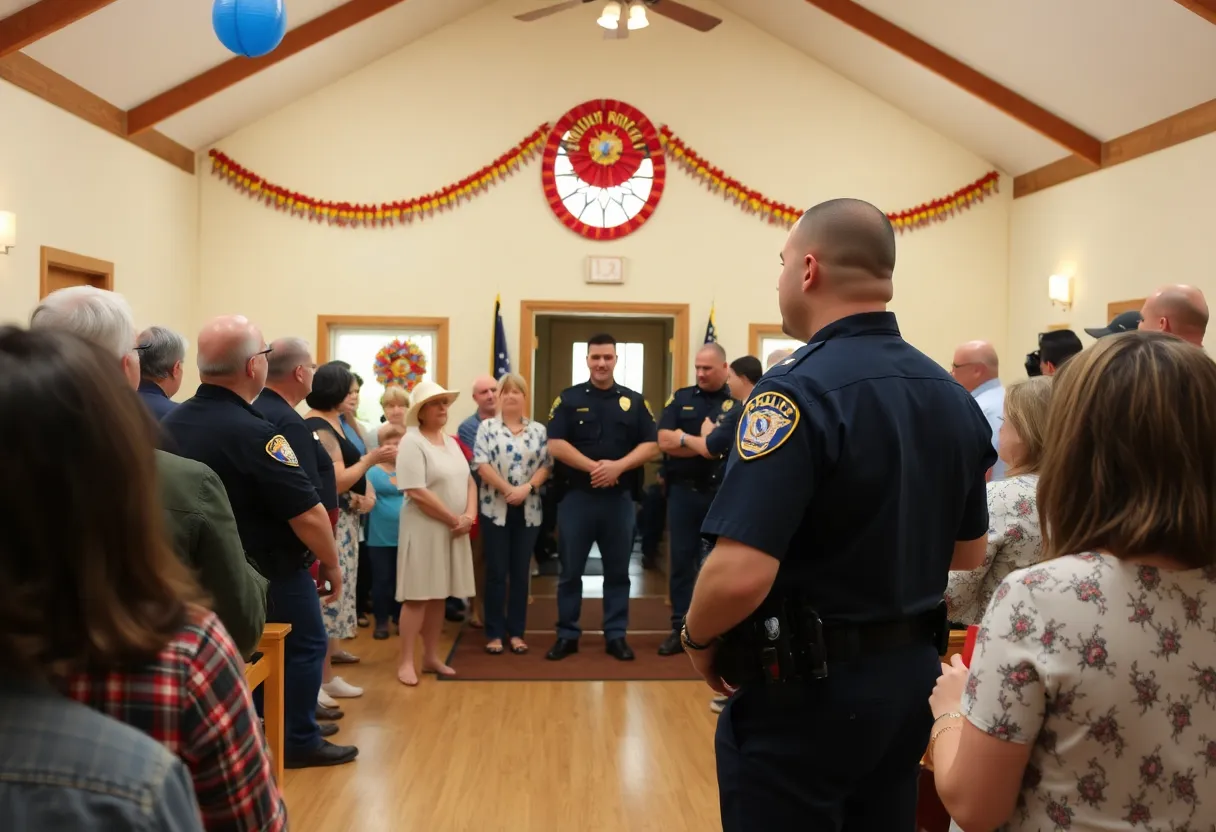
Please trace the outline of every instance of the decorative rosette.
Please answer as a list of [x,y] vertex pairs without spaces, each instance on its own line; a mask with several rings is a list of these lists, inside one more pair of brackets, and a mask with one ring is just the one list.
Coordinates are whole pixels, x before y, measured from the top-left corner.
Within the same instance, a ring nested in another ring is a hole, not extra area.
[[386,387],[392,385],[403,387],[408,393],[423,379],[427,369],[427,358],[419,347],[411,341],[402,339],[394,339],[377,353],[374,366],[375,375],[380,384]]

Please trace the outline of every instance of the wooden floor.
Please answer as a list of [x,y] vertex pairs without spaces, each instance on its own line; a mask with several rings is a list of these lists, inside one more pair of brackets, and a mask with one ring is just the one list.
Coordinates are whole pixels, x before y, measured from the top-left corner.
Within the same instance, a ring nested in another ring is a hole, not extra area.
[[[365,689],[363,698],[341,701],[346,714],[333,741],[358,745],[361,754],[355,763],[334,768],[287,771],[285,787],[292,828],[296,832],[411,832],[565,832],[647,832],[710,832],[720,829],[712,744],[716,717],[707,707],[712,692],[700,682],[439,682],[429,674],[416,689],[405,688],[394,678],[398,637],[376,642],[361,628],[358,638],[343,645],[362,658],[362,663],[335,668],[346,680]],[[648,572],[634,590],[662,591],[662,577]],[[552,632],[528,634],[532,649],[548,649]],[[457,625],[446,625],[444,656],[457,631]],[[534,591],[549,591],[550,581],[536,580]],[[586,578],[587,595],[593,594],[592,578]]]

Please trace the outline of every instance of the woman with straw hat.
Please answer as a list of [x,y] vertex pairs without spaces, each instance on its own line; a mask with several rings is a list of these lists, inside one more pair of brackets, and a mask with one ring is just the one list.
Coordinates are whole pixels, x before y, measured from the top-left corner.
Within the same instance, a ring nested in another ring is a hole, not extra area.
[[422,670],[448,676],[455,674],[438,655],[438,643],[444,619],[444,604],[446,597],[470,597],[476,594],[469,535],[476,517],[477,492],[468,461],[454,438],[444,433],[450,404],[460,395],[426,379],[413,389],[410,407],[406,415],[407,434],[401,439],[396,466],[398,487],[406,496],[399,533],[396,600],[403,602],[400,623],[402,642],[398,678],[404,685],[416,685],[418,680],[414,657],[415,643],[421,632],[423,644]]

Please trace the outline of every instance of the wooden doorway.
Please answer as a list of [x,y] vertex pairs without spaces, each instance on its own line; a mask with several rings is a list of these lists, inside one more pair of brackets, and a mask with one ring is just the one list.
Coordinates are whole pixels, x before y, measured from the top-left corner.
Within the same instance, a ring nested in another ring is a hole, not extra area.
[[42,246],[40,252],[40,300],[49,294],[60,289],[76,286],[87,285],[109,291],[114,290],[114,263],[58,249]]

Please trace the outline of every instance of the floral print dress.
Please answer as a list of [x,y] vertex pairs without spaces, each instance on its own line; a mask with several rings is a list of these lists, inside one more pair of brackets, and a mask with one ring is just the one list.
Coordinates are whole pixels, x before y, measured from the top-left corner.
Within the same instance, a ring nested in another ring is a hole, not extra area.
[[1041,559],[1043,541],[1037,510],[1037,475],[1026,473],[987,485],[989,520],[986,557],[982,566],[972,571],[951,571],[945,595],[949,620],[966,625],[978,624],[999,584],[1012,571],[1034,565]]
[[1009,574],[999,587],[981,624],[961,707],[971,724],[1004,741],[1034,744],[1015,811],[1004,829],[1061,832],[1065,830],[1143,830],[1147,832],[1212,832],[1216,827],[1216,604],[1216,568],[1173,571],[1125,562],[1107,555],[1093,553],[1060,558]]

